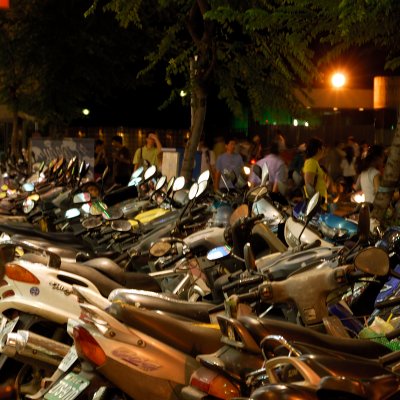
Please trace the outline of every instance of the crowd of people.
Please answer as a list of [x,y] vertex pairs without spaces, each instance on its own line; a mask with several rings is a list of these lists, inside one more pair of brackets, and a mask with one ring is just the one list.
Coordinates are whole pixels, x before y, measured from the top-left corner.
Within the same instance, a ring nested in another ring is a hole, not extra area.
[[[201,156],[201,172],[208,168],[211,172],[216,190],[225,190],[232,187],[232,181],[225,178],[224,172],[233,171],[238,177],[244,165],[267,165],[269,173],[269,191],[287,197],[310,197],[317,191],[326,203],[349,199],[349,195],[357,191],[362,191],[365,197],[365,201],[372,204],[379,187],[385,161],[385,150],[383,146],[364,143],[358,144],[352,135],[348,137],[346,142],[339,142],[332,146],[326,147],[320,138],[314,137],[303,143],[298,144],[295,148],[288,148],[284,135],[278,130],[271,142],[266,147],[257,133],[248,141],[239,141],[231,137],[216,137],[212,148],[207,147],[203,139],[199,143],[198,150]],[[148,132],[144,145],[136,149],[133,157],[127,147],[123,145],[122,138],[117,135],[112,138],[111,160],[107,158],[103,140],[97,139],[95,145],[95,178],[100,177],[107,165],[112,169],[112,183],[126,185],[132,172],[145,163],[161,167],[162,157],[162,146],[156,132]],[[249,176],[251,184],[255,186],[260,183],[259,177],[253,173]]]
[[[386,155],[384,147],[380,145],[358,144],[352,135],[348,137],[347,142],[339,142],[332,146],[325,146],[321,139],[314,137],[292,149],[288,148],[283,134],[279,131],[266,149],[261,145],[260,136],[256,134],[243,152],[243,146],[234,139],[228,139],[225,145],[225,151],[217,157],[213,156],[215,160],[215,189],[221,189],[220,175],[223,170],[231,169],[237,173],[244,163],[253,164],[260,166],[267,165],[269,173],[269,190],[273,193],[278,193],[286,197],[310,197],[318,191],[325,205],[334,202],[350,200],[350,195],[358,191],[362,191],[365,197],[365,201],[372,204],[379,187],[384,168]],[[250,182],[255,186],[261,182],[257,174],[251,173]],[[214,154],[221,148],[219,139],[217,138],[214,148]]]

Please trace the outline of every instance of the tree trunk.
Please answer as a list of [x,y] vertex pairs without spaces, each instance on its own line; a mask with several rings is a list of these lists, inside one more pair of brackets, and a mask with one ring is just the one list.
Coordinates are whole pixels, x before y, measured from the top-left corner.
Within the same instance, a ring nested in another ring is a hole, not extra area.
[[399,169],[400,161],[400,116],[398,116],[396,129],[389,152],[388,158],[385,167],[379,190],[375,197],[372,217],[376,218],[381,223],[384,219],[386,211],[389,207],[393,194],[399,182],[400,176],[400,167]]
[[184,157],[182,165],[181,173],[185,178],[186,185],[188,186],[192,179],[195,156],[200,139],[203,131],[206,112],[206,103],[207,97],[206,90],[199,85],[196,85],[192,92],[191,107],[191,114],[192,116],[190,136],[185,148]]

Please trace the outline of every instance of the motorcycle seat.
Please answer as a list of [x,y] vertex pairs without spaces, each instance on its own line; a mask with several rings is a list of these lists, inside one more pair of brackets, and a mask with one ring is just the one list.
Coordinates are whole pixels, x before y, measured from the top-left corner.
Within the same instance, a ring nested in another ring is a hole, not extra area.
[[139,289],[154,292],[160,292],[161,288],[157,280],[145,273],[133,272],[125,272],[120,266],[110,259],[103,257],[99,257],[84,262],[83,265],[87,265],[93,268],[119,283],[125,288],[134,289]]
[[281,335],[289,342],[295,341],[304,344],[308,343],[313,346],[318,346],[333,351],[351,354],[352,355],[367,358],[379,358],[391,352],[390,349],[378,343],[363,339],[341,338],[318,332],[308,328],[284,321],[265,318],[256,318],[247,316],[239,317],[239,320],[250,333],[258,344],[268,335]]
[[210,322],[209,310],[216,306],[213,304],[201,302],[192,302],[176,299],[164,294],[160,294],[146,291],[133,289],[129,290],[125,289],[117,289],[111,293],[108,299],[113,302],[120,302],[132,305],[140,304],[141,308],[161,311],[173,314],[177,314],[186,318],[208,323]]
[[193,321],[185,321],[176,317],[148,310],[143,310],[131,305],[120,302],[113,302],[107,311],[117,319],[155,339],[160,341],[193,357],[205,353],[210,353],[214,352],[221,347],[221,334],[219,329],[216,325],[193,323]]
[[12,235],[18,234],[36,238],[39,237],[47,240],[52,243],[63,243],[72,246],[78,245],[79,249],[83,247],[82,244],[83,242],[81,238],[77,238],[76,236],[69,232],[43,232],[39,230],[34,228],[31,224],[25,224],[17,223],[13,224],[9,223],[10,224],[0,224],[0,231]]

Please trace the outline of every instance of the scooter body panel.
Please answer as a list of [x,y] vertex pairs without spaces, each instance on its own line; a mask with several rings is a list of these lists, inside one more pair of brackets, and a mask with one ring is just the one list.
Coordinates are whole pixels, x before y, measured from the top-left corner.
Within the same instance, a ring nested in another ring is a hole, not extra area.
[[[195,358],[136,329],[126,326],[104,311],[98,309],[94,306],[83,304],[83,313],[95,313],[92,323],[88,322],[77,321],[95,340],[105,353],[106,361],[103,365],[99,366],[97,370],[117,387],[136,400],[159,399],[179,399],[178,394],[182,386],[188,383],[191,375],[200,365]],[[87,315],[84,320],[88,321]]]
[[225,244],[225,240],[224,235],[225,228],[219,227],[209,227],[211,228],[206,228],[192,234],[188,236],[184,239],[185,243],[192,249],[200,247],[204,247],[210,250],[215,247],[221,246]]
[[13,263],[20,265],[26,269],[38,279],[39,283],[36,284],[23,282],[12,279],[5,275],[4,280],[7,284],[0,287],[0,295],[2,299],[0,303],[0,312],[2,313],[9,309],[15,309],[19,311],[40,316],[59,323],[66,323],[69,318],[77,318],[80,313],[80,309],[77,298],[73,293],[72,288],[72,283],[75,285],[81,285],[94,292],[99,293],[97,289],[89,280],[70,273],[47,267],[43,265],[29,262],[25,260],[17,260]]

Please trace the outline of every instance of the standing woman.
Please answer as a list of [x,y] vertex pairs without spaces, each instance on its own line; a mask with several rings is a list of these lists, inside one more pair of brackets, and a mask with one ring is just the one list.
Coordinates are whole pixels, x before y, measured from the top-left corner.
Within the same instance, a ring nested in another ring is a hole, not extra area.
[[380,184],[381,176],[381,172],[383,168],[385,155],[383,146],[377,145],[373,145],[370,149],[366,157],[362,160],[361,167],[361,171],[358,179],[356,185],[356,190],[362,189],[365,197],[365,202],[373,204],[375,196],[378,191]]
[[306,153],[306,159],[303,166],[304,182],[304,190],[306,198],[310,198],[318,191],[322,199],[322,203],[326,203],[327,199],[327,183],[328,179],[327,175],[321,167],[319,162],[325,154],[325,148],[322,142],[319,138],[311,138],[307,144]]

